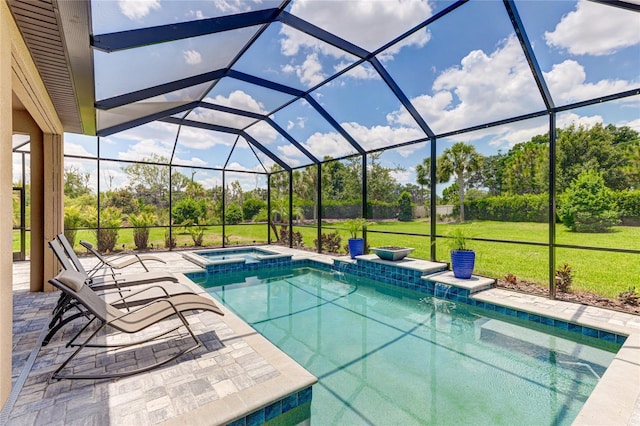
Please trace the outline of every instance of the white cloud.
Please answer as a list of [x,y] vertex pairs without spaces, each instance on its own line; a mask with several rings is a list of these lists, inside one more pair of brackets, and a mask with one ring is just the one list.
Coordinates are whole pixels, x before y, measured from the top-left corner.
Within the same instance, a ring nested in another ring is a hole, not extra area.
[[170,143],[153,139],[143,139],[133,145],[126,151],[120,151],[118,154],[118,158],[122,160],[140,160],[144,158],[149,158],[153,153],[162,155],[168,159],[168,155],[173,147],[173,143]]
[[623,80],[601,80],[595,83],[587,83],[584,67],[574,60],[566,60],[559,64],[555,64],[550,72],[544,74],[545,79],[548,83],[549,89],[556,103],[567,103],[594,98],[633,89],[638,86]]
[[[338,1],[332,2],[331,7],[326,7],[323,1],[299,0],[292,4],[291,13],[367,50],[373,51],[431,16],[432,10],[429,2],[420,0],[360,0]],[[290,31],[286,26],[282,28],[285,35],[283,43],[283,54],[295,54],[301,46],[317,48],[317,43],[307,35],[296,31]],[[403,46],[412,44],[422,46],[428,41],[429,37],[427,32],[423,29],[408,40],[400,43],[396,52]]]
[[267,112],[263,104],[255,100],[253,97],[241,90],[236,90],[231,92],[228,97],[218,95],[214,98],[208,97],[204,99],[204,101],[215,104],[234,108],[246,111],[262,114],[266,114]]
[[[367,50],[373,51],[428,18],[433,13],[428,1],[416,0],[356,0],[332,2],[330,9],[322,1],[300,0],[293,3],[291,13],[311,23]],[[290,73],[295,72],[300,81],[310,88],[326,79],[323,69],[323,56],[342,61],[333,66],[336,71],[344,68],[356,59],[353,55],[288,26],[283,25],[280,32],[284,36],[281,40],[281,51],[283,55],[293,57],[304,52],[305,59],[302,64],[296,63],[297,58],[282,68],[283,72]],[[426,29],[422,29],[386,50],[379,58],[383,60],[389,60],[405,46],[424,46],[431,38]],[[353,78],[377,79],[377,74],[372,69],[359,69],[347,75]]]
[[181,166],[206,166],[209,164],[208,163],[197,157],[193,157],[190,159],[183,159],[178,156],[174,156],[173,163],[173,164]]
[[348,133],[364,148],[368,150],[397,144],[426,137],[424,133],[416,127],[402,127],[380,126],[367,127],[355,122],[346,122],[341,124],[344,129]]
[[153,10],[157,10],[161,8],[161,6],[158,0],[118,0],[118,5],[123,15],[132,20],[138,20],[143,18],[149,14]]
[[254,138],[259,142],[263,144],[268,144],[276,139],[279,133],[270,125],[263,121],[260,121],[245,130],[247,133]]
[[64,154],[67,155],[85,156],[89,157],[93,156],[92,154],[88,152],[84,146],[65,141],[64,146]]
[[640,132],[640,117],[636,119],[631,121],[624,121],[620,123],[617,124],[617,126],[627,126],[636,131]]
[[566,50],[575,55],[591,55],[598,56],[611,54],[621,49],[640,43],[640,15],[617,7],[609,6],[586,0],[580,0],[577,4],[576,9],[564,16],[552,32],[545,32],[545,39],[548,45]]
[[[423,94],[410,100],[434,131],[440,132],[467,127],[474,124],[493,121],[543,109],[544,105],[536,87],[528,65],[516,37],[509,37],[489,55],[480,50],[473,51],[461,60],[460,66],[452,67],[442,72],[435,80],[433,86],[434,95]],[[402,109],[388,115],[387,119],[391,123],[411,125],[413,119],[406,110]]]
[[184,126],[181,130],[179,138],[179,144],[188,148],[202,150],[208,149],[218,144],[229,146],[233,145],[237,137],[235,134],[219,133],[187,126]]
[[415,184],[415,168],[411,167],[407,170],[395,170],[390,172],[391,177],[392,177],[400,184],[404,184],[411,183]]
[[200,53],[195,50],[188,50],[183,52],[183,54],[185,61],[188,65],[196,65],[201,63],[202,62],[202,58]]
[[[511,37],[506,40],[491,53],[487,54],[480,50],[472,51],[460,61],[460,65],[443,71],[435,80],[433,86],[433,94],[422,94],[410,100],[436,134],[542,110],[544,106],[516,37]],[[622,80],[603,80],[593,83],[586,82],[586,72],[580,64],[572,60],[568,60],[554,66],[550,72],[543,74],[556,104],[563,104],[629,90],[635,87],[632,83]],[[390,124],[410,125],[414,121],[407,111],[400,109],[389,114],[387,118]]]
[[324,133],[316,132],[309,137],[306,142],[302,143],[302,144],[308,151],[316,156],[316,158],[324,158],[324,156],[330,156],[334,158],[354,153],[354,148],[337,133],[332,132],[328,133]]
[[308,55],[302,64],[288,64],[282,67],[282,72],[289,73],[295,72],[296,75],[301,82],[308,87],[312,87],[320,83],[326,79],[326,75],[323,73],[322,66],[317,53]]
[[[223,112],[205,108],[197,108],[186,118],[209,123],[230,127],[238,129],[244,128],[257,120],[253,118]],[[229,96],[218,95],[214,98],[210,97],[205,98],[204,101],[213,104],[261,114],[265,114],[268,112],[264,109],[264,105],[256,100],[246,93],[240,90],[235,90],[229,94]]]
[[[348,71],[345,75],[357,79],[369,80],[374,79],[381,79],[378,73],[372,66],[367,63],[364,63]],[[342,62],[334,66],[334,71],[337,72],[347,67],[349,64],[345,62]]]
[[214,0],[212,2],[216,9],[225,14],[235,14],[251,10],[250,3],[252,3],[245,0]]

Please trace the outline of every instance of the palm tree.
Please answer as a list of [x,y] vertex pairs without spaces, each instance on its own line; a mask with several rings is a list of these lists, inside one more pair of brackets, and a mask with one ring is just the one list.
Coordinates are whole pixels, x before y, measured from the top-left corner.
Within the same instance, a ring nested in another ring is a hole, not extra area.
[[427,191],[430,195],[431,177],[430,175],[431,171],[431,159],[432,158],[428,157],[423,160],[422,164],[418,164],[416,167],[416,181],[421,187],[422,196],[425,196],[425,186],[427,189]]
[[454,174],[458,185],[458,190],[460,206],[460,221],[464,222],[464,199],[465,189],[472,175],[480,169],[482,165],[482,155],[476,151],[472,145],[468,145],[463,142],[458,142],[445,150],[438,160],[438,180],[442,182],[447,182]]

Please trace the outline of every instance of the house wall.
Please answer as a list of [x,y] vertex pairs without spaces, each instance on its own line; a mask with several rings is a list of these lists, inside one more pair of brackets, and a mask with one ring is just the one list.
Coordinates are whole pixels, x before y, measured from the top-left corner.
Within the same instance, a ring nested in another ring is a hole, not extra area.
[[12,198],[12,136],[14,132],[27,133],[31,136],[32,225],[31,244],[31,291],[46,290],[45,283],[57,270],[58,266],[49,250],[45,250],[46,242],[63,229],[62,182],[63,177],[62,162],[62,125],[33,61],[9,10],[6,0],[0,0],[0,201],[0,279],[0,406],[6,402],[11,390],[12,320],[13,307],[12,272],[13,251],[12,246]]

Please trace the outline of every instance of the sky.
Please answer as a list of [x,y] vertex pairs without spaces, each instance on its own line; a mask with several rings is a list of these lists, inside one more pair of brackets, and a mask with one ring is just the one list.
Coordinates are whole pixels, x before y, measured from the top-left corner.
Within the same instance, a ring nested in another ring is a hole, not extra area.
[[[294,0],[285,9],[290,13],[369,52],[373,53],[431,130],[439,134],[543,110],[544,104],[502,1],[472,1],[410,34],[406,33],[453,2],[409,0],[377,0],[322,1]],[[333,80],[332,75],[358,62],[357,57],[281,23],[272,23],[230,68],[306,92],[345,130],[341,135],[307,100],[299,99],[282,108],[294,97],[228,77],[99,113],[98,128],[104,128],[202,98],[205,102],[266,115],[317,158],[345,156],[357,152],[346,138],[350,138],[367,150],[425,138],[426,134],[369,62],[361,63]],[[585,0],[571,1],[514,1],[556,107],[640,87],[640,14]],[[258,26],[111,53],[94,51],[97,101],[229,66],[243,46],[257,34]],[[263,170],[274,162],[236,135],[160,122],[154,122],[100,138],[100,156],[119,160],[139,160],[155,153],[190,171],[193,167],[225,167],[233,170]],[[183,22],[279,6],[279,2],[239,0],[184,1],[171,0],[92,1],[93,33],[98,34]],[[308,165],[313,162],[268,123],[200,107],[190,112],[185,119],[242,129],[292,167]],[[437,140],[438,154],[458,140],[473,144],[487,156],[548,131],[548,118],[542,117]],[[626,125],[640,131],[640,100],[638,96],[557,114],[557,126],[605,124]],[[378,160],[386,166],[402,168],[394,176],[402,183],[415,183],[415,166],[430,154],[428,142],[385,151]],[[65,154],[97,156],[95,138],[66,134]],[[200,170],[195,175],[205,186],[220,184],[220,173]],[[129,183],[116,166],[107,179],[117,187]],[[237,174],[246,190],[256,186],[255,177]],[[69,159],[67,164],[83,169],[89,162]]]

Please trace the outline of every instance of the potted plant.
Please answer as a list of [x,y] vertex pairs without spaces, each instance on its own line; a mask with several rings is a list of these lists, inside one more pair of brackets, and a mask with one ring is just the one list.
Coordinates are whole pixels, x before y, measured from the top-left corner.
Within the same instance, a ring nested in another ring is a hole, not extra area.
[[462,279],[469,279],[472,275],[475,263],[475,251],[467,247],[467,237],[463,229],[458,228],[453,233],[450,240],[452,269],[455,277]]
[[362,230],[366,228],[367,223],[364,218],[356,218],[354,219],[350,219],[345,222],[345,225],[351,237],[348,242],[349,253],[351,258],[355,258],[356,256],[364,254],[364,239],[359,237]]

